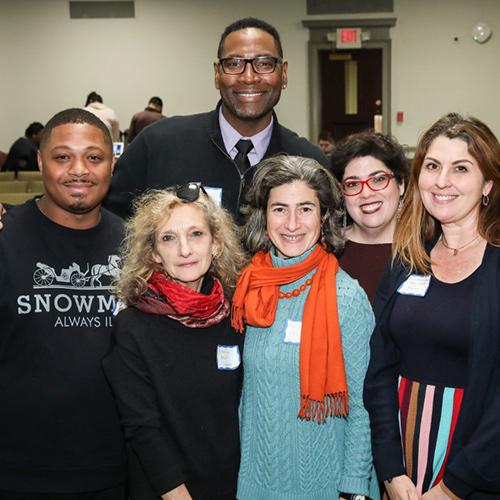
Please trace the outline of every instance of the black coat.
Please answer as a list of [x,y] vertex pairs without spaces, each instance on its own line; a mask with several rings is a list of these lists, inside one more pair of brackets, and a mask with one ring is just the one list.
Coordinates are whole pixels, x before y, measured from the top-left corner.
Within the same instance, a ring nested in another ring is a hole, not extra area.
[[216,325],[200,328],[189,328],[170,318],[142,312],[131,306],[116,316],[113,324],[114,344],[112,351],[103,361],[104,370],[115,394],[130,452],[130,499],[151,500],[184,483],[195,500],[225,500],[235,498],[240,453],[238,419],[238,409],[242,379],[242,365],[232,370],[218,369],[217,360],[218,346],[230,346],[241,351],[244,337],[232,329],[229,317]]
[[[226,151],[219,126],[219,105],[211,112],[187,116],[172,117],[158,121],[143,130],[125,150],[122,156],[117,160],[111,188],[104,206],[122,217],[130,216],[132,209],[131,205],[134,198],[149,188],[163,188],[192,181],[201,181],[205,186],[222,188],[222,203],[237,219],[241,220],[239,209],[243,199],[244,191],[251,181],[255,167],[249,168],[246,172],[242,173]],[[280,125],[275,114],[271,140],[264,157],[282,153],[313,158],[326,165],[327,161],[320,149],[288,129]]]
[[[500,248],[487,245],[478,274],[471,305],[470,328],[471,332],[464,395],[443,480],[446,486],[460,498],[481,499],[500,499]],[[385,480],[405,473],[398,417],[397,387],[399,373],[399,350],[390,335],[388,326],[398,287],[408,277],[408,272],[398,260],[392,268],[388,268],[378,292],[375,307],[377,325],[371,341],[371,359],[365,381],[364,394],[365,405],[370,414],[374,461],[380,481]],[[453,314],[453,311],[443,311],[443,314]]]
[[21,137],[12,144],[6,159],[2,167],[2,170],[9,171],[38,171],[37,153],[38,147],[29,139],[25,137]]

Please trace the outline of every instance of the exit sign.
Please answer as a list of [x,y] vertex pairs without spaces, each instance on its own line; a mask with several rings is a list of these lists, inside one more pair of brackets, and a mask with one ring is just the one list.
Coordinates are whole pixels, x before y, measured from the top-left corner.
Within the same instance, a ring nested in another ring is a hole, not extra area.
[[336,45],[337,49],[342,49],[361,48],[362,46],[361,34],[362,32],[361,28],[338,28],[336,31]]

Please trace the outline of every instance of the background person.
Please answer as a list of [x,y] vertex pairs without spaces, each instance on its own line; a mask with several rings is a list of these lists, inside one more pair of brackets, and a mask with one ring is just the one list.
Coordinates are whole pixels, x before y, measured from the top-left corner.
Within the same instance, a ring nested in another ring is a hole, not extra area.
[[391,137],[372,132],[361,132],[347,137],[338,143],[331,157],[331,169],[341,186],[344,196],[344,213],[343,224],[347,241],[339,260],[341,267],[360,283],[373,305],[375,294],[390,257],[393,236],[409,170],[408,161],[401,146]]
[[[233,300],[233,325],[241,331],[246,323],[244,359],[245,376],[240,410],[242,454],[238,484],[238,500],[252,499],[351,498],[353,494],[368,495],[372,465],[368,416],[362,404],[362,387],[368,360],[368,343],[374,322],[370,305],[361,287],[339,268],[334,253],[344,244],[339,225],[340,194],[332,175],[315,160],[298,157],[277,156],[263,161],[257,170],[247,196],[247,221],[244,227],[244,242],[254,255],[251,265],[241,274]],[[374,480],[371,496],[379,499],[378,486]]]
[[45,188],[43,197],[12,208],[5,216],[5,227],[0,234],[0,399],[5,402],[0,408],[0,499],[5,500],[31,499],[125,500],[126,459],[124,442],[114,399],[101,367],[101,360],[110,348],[111,324],[114,300],[110,293],[112,279],[118,272],[117,249],[123,235],[121,220],[100,206],[110,184],[113,165],[112,144],[108,129],[96,116],[82,109],[68,109],[53,116],[46,125],[40,142],[39,163]]
[[500,147],[497,139],[486,125],[474,118],[466,118],[453,113],[443,117],[424,133],[416,148],[410,179],[394,241],[395,261],[380,287],[376,306],[377,326],[371,342],[371,360],[366,378],[364,400],[370,415],[374,461],[380,480],[384,480],[390,499],[500,499],[500,309]]
[[318,145],[321,149],[327,158],[330,158],[335,146],[334,140],[332,134],[327,130],[322,130],[318,136]]
[[144,110],[137,113],[132,117],[127,136],[127,142],[129,143],[147,126],[165,117],[162,113],[163,105],[161,98],[157,97],[152,97],[149,101],[147,106]]
[[234,500],[239,460],[238,408],[241,385],[241,349],[243,338],[230,327],[228,297],[233,291],[237,274],[244,261],[234,223],[226,212],[215,205],[196,182],[163,191],[154,191],[137,200],[135,216],[127,224],[127,235],[122,248],[123,268],[117,284],[117,295],[129,307],[117,315],[114,327],[115,343],[112,352],[104,361],[104,368],[115,393],[129,446],[131,497],[138,500],[166,499]]
[[93,91],[88,94],[84,109],[96,115],[105,123],[109,130],[113,141],[117,143],[120,139],[120,131],[118,119],[114,110],[104,104],[101,96],[94,91]]
[[25,131],[25,136],[18,139],[13,143],[3,164],[2,170],[16,172],[21,170],[36,171],[38,170],[37,154],[39,148],[41,135],[44,127],[40,122],[32,122]]
[[200,180],[211,195],[222,202],[237,220],[241,220],[240,205],[243,201],[245,189],[249,185],[256,165],[261,159],[282,152],[315,158],[327,164],[320,149],[280,124],[273,110],[288,82],[288,64],[283,58],[283,51],[278,31],[266,22],[253,18],[245,18],[230,24],[222,33],[214,65],[215,85],[220,92],[221,100],[214,111],[195,115],[169,118],[153,124],[131,143],[119,159],[106,205],[114,212],[123,217],[130,216],[133,198],[150,188],[159,188],[184,183],[192,179]]

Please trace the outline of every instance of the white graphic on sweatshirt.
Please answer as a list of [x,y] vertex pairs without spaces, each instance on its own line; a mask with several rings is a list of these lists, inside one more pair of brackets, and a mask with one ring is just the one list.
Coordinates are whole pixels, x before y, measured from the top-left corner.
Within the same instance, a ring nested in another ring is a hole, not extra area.
[[110,293],[112,289],[112,280],[119,275],[120,258],[113,254],[108,256],[106,264],[93,264],[88,262],[84,265],[74,262],[68,266],[58,269],[43,262],[37,262],[32,275],[34,292],[17,296],[17,314],[21,316],[35,314],[40,315],[40,321],[46,321],[42,316],[50,313],[54,328],[110,328],[112,324],[112,312],[115,308],[116,297]]
[[[109,255],[107,264],[94,264],[91,268],[88,262],[84,271],[79,264],[73,262],[69,267],[61,269],[58,274],[53,267],[41,262],[36,263],[36,268],[33,274],[34,289],[47,288],[58,288],[71,289],[75,288],[82,289],[102,289],[109,290],[112,288],[110,284],[112,278],[118,276],[120,259],[117,255]],[[101,280],[106,277],[105,285]]]

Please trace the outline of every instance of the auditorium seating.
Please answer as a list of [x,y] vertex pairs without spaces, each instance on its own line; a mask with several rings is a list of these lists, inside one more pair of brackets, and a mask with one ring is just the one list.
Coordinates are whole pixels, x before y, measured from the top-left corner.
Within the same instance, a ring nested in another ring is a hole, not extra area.
[[8,205],[17,205],[21,204],[34,197],[34,193],[0,193],[0,203]]
[[45,191],[43,181],[39,180],[32,180],[28,182],[28,185],[27,192],[34,193],[44,193]]
[[0,192],[5,193],[23,193],[28,192],[28,181],[2,181],[0,184]]
[[7,172],[0,172],[0,182],[3,181],[10,181],[15,180],[15,172],[9,171],[5,171]]
[[21,171],[17,173],[17,179],[15,173],[16,172],[0,172],[0,203],[13,205],[20,204],[36,196],[43,195],[45,191],[42,179],[41,172]]
[[17,174],[17,180],[22,181],[38,180],[42,180],[42,175],[40,171],[19,171]]

